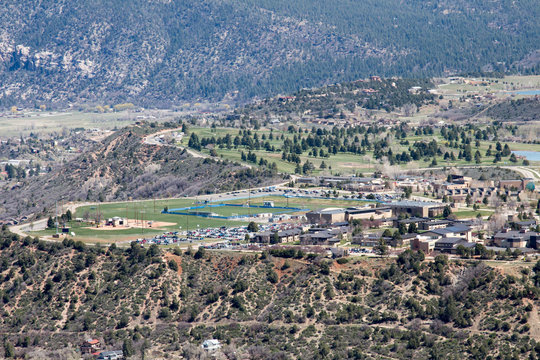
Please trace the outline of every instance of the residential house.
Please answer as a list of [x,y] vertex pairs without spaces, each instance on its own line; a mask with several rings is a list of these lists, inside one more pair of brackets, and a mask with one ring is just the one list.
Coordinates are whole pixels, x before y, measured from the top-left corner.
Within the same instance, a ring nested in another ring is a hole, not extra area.
[[81,344],[80,349],[82,354],[89,354],[98,352],[101,348],[101,344],[99,340],[97,339],[87,339]]

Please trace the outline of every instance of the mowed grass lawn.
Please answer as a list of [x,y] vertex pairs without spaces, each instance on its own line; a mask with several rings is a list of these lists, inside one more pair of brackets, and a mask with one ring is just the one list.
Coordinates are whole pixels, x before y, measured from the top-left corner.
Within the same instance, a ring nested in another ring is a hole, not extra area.
[[472,210],[462,210],[454,212],[457,218],[462,219],[474,218],[479,214],[482,216],[489,216],[493,214],[494,213],[493,211],[479,210],[475,211],[471,209]]
[[[255,198],[251,198],[251,204],[256,205],[262,205],[266,201],[273,201],[275,206],[287,207],[286,206],[313,210],[334,207],[343,207],[364,206],[369,203],[372,204],[374,203],[361,200],[348,200],[328,198],[310,198],[290,197],[287,202],[287,198],[279,196],[267,196],[269,197]],[[227,203],[243,203],[247,200],[232,200]]]

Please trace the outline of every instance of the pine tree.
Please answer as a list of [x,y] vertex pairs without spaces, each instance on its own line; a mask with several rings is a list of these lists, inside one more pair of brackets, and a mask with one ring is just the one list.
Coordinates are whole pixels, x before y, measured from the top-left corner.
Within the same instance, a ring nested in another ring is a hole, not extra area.
[[129,338],[128,338],[124,341],[122,349],[124,357],[126,357],[126,358],[131,356],[134,355],[134,352],[132,340]]
[[52,217],[50,215],[47,221],[47,228],[50,228],[48,229],[54,228],[55,224],[55,223]]

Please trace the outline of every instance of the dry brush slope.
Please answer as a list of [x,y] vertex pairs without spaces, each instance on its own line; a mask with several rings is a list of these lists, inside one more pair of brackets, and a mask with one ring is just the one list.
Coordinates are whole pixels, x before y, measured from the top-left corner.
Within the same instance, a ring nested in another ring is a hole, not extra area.
[[[50,351],[73,344],[88,336],[100,336],[110,347],[121,346],[129,338],[137,349],[150,346],[154,354],[181,354],[206,338],[217,337],[238,353],[248,358],[377,358],[484,358],[488,356],[534,357],[539,348],[533,313],[538,307],[540,265],[521,271],[519,276],[509,276],[484,265],[448,262],[443,256],[429,263],[409,252],[397,259],[365,260],[340,264],[294,251],[276,252],[272,254],[227,254],[214,252],[164,253],[154,246],[145,249],[135,245],[128,250],[91,248],[72,242],[61,244],[37,242],[30,239],[21,240],[6,232],[2,232],[0,246],[0,298],[2,302],[0,330],[20,353],[38,348]],[[35,345],[23,346],[28,335],[30,344],[37,338]]]

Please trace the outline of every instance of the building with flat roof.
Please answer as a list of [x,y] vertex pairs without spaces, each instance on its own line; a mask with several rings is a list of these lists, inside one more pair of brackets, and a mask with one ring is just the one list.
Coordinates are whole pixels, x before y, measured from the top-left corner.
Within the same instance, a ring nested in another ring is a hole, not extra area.
[[442,215],[445,207],[445,203],[403,200],[404,201],[399,201],[387,203],[384,205],[392,208],[393,214],[397,216],[403,214],[407,214],[411,216],[422,217],[434,217]]
[[473,246],[477,245],[476,244],[471,242],[471,243],[467,242],[467,240],[463,238],[459,237],[445,237],[447,238],[442,238],[436,241],[434,245],[434,250],[436,251],[450,253],[455,253],[458,245],[461,245],[470,244]]
[[460,237],[466,239],[466,241],[472,241],[472,228],[468,226],[464,225],[455,225],[449,227],[430,230],[423,233],[422,235],[437,239],[441,238]]
[[503,229],[503,230],[494,235],[493,241],[496,246],[506,248],[520,248],[529,247],[534,248],[538,239],[540,239],[540,233],[524,230],[513,230]]
[[309,223],[314,224],[330,224],[340,222],[346,222],[346,214],[345,209],[339,208],[328,208],[326,209],[311,211],[306,214],[306,217]]
[[346,220],[349,222],[356,219],[363,220],[372,219],[379,219],[388,218],[392,217],[392,209],[386,206],[385,207],[371,208],[353,208],[345,210],[346,216]]
[[[283,230],[277,232],[278,239],[278,243],[286,243],[290,242],[299,241],[302,230],[298,228],[293,229]],[[257,232],[253,238],[253,242],[262,243],[272,243],[276,232],[268,231],[262,232]]]

